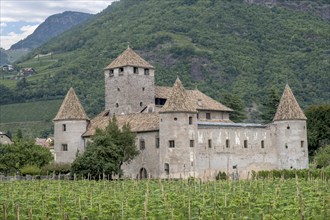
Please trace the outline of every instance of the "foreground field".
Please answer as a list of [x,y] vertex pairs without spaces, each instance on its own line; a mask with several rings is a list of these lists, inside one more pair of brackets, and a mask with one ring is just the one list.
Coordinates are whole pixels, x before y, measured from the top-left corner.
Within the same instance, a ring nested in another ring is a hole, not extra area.
[[53,180],[15,181],[0,181],[0,202],[3,207],[0,212],[4,219],[39,219],[330,219],[330,183],[325,180],[278,180],[223,181],[203,182],[198,180],[192,181],[182,180],[178,181],[172,180],[146,180],[136,181],[132,180],[118,181],[57,181]]

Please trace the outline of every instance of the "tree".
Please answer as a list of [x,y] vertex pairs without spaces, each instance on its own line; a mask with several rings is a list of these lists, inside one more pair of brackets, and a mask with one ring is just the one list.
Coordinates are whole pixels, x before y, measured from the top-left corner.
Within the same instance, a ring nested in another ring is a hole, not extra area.
[[227,93],[225,94],[224,95],[222,100],[221,100],[223,104],[230,108],[234,110],[234,111],[230,113],[230,119],[235,122],[239,122],[243,121],[246,117],[244,109],[244,104],[242,100],[239,96],[234,94]]
[[325,167],[323,168],[330,166],[330,145],[326,145],[328,146],[324,146],[317,149],[315,154],[314,159],[315,162],[317,167]]
[[330,105],[319,105],[317,106],[312,106],[308,108],[305,112],[305,114],[307,118],[307,133],[309,149],[310,153],[314,153],[319,147],[330,144]]
[[139,152],[136,147],[135,142],[135,134],[131,132],[129,124],[125,124],[120,130],[118,126],[116,118],[115,116],[109,121],[109,125],[103,130],[97,129],[91,141],[88,145],[85,152],[81,155],[80,154],[72,164],[71,169],[71,173],[75,173],[79,175],[84,176],[85,178],[89,175],[96,179],[104,175],[108,175],[111,179],[113,175],[122,175],[122,171],[121,167],[123,163],[128,162],[134,158]]
[[271,122],[275,115],[277,110],[278,104],[279,106],[280,96],[278,95],[278,91],[273,87],[271,87],[267,92],[267,97],[265,101],[264,100],[263,105],[261,117],[264,121],[266,123],[267,123]]
[[49,163],[53,160],[53,157],[49,150],[39,145],[35,145],[33,140],[23,139],[15,139],[15,141],[13,144],[3,145],[0,146],[0,171],[6,174],[11,173],[19,172],[21,168],[22,168],[28,165],[33,165],[39,168]]

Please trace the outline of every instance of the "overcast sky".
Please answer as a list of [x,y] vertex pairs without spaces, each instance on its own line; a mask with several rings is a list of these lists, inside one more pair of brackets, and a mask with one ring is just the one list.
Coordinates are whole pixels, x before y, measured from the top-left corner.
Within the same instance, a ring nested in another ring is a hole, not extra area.
[[33,1],[27,0],[0,0],[0,37],[0,48],[9,49],[11,45],[25,38],[32,33],[37,27],[41,23],[48,17],[54,14],[61,13],[65,11],[75,11],[96,14],[100,12],[113,2],[114,0],[44,0],[37,0]]

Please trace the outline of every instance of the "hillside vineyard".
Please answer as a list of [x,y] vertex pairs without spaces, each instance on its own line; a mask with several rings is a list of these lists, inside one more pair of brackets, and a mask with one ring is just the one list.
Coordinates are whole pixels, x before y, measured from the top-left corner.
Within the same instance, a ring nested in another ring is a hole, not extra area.
[[55,150],[56,162],[72,163],[78,152],[83,152],[87,144],[95,132],[96,128],[104,129],[114,113],[117,118],[117,122],[120,127],[126,123],[130,124],[132,131],[136,132],[136,144],[141,153],[133,161],[122,166],[125,177],[134,178],[181,178],[196,177],[206,179],[214,179],[219,172],[225,172],[233,177],[247,178],[252,170],[291,169],[303,169],[308,168],[308,160],[306,118],[288,85],[286,85],[275,115],[272,122],[268,124],[255,124],[235,123],[230,120],[229,112],[234,111],[197,90],[186,90],[178,77],[172,87],[166,87],[156,86],[154,82],[155,68],[136,53],[129,47],[104,69],[105,84],[105,109],[93,119],[88,118],[73,88],[69,90],[54,120]]

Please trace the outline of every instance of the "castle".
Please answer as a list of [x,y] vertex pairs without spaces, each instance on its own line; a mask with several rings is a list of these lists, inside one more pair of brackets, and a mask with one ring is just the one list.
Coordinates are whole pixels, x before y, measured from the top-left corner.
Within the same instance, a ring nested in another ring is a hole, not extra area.
[[97,128],[103,129],[107,126],[112,115],[116,114],[118,126],[121,126],[128,122],[133,132],[136,132],[136,145],[141,153],[131,162],[122,166],[125,177],[136,178],[187,178],[191,176],[206,179],[214,179],[219,172],[225,172],[231,175],[235,174],[243,178],[247,178],[252,170],[288,169],[301,169],[308,168],[308,157],[306,119],[288,84],[285,88],[276,113],[272,122],[268,124],[234,123],[229,119],[229,112],[234,111],[197,90],[186,90],[178,78],[172,87],[155,86],[154,79],[155,69],[129,47],[104,69],[105,85],[105,110],[92,119],[88,118],[72,87],[68,92],[54,120],[54,148],[57,162],[71,163],[79,152],[83,152]]

